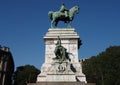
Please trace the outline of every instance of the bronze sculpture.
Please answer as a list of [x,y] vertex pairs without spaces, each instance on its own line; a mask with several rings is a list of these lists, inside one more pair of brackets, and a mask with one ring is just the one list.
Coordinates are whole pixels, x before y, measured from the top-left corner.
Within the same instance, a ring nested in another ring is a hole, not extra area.
[[[63,21],[63,22],[68,24],[68,28],[71,28],[71,26],[72,28],[71,23],[73,19],[75,14],[79,12],[79,7],[77,6],[75,6],[68,10],[67,9],[63,3],[59,11],[53,12],[54,11],[49,11],[48,14],[51,20],[51,28],[57,27],[57,25],[59,21]],[[53,27],[53,25],[54,25],[54,26]]]
[[68,12],[67,8],[66,8],[64,3],[62,3],[62,4],[59,11],[60,12],[65,14],[65,17],[68,17]]
[[56,46],[54,52],[56,57],[52,59],[58,59],[61,63],[67,59],[69,59],[70,61],[68,54],[70,53],[68,53],[66,48],[64,48],[61,44],[61,40],[59,36],[58,35],[58,40],[56,44]]

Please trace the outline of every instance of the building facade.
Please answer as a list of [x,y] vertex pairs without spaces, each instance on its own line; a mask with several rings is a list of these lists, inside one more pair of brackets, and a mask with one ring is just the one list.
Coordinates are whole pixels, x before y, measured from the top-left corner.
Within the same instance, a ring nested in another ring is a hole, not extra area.
[[12,76],[14,72],[14,61],[11,53],[8,47],[1,47],[0,45],[0,85],[12,85]]

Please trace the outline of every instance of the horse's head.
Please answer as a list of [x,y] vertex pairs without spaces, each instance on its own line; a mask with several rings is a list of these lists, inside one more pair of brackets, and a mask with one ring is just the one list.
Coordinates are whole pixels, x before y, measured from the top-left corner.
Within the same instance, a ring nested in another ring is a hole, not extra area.
[[79,13],[79,9],[80,10],[79,6],[74,6],[74,9],[76,13]]
[[79,8],[80,10],[79,6],[75,6],[73,7],[69,10],[71,15],[72,13],[74,16],[75,13],[79,13]]

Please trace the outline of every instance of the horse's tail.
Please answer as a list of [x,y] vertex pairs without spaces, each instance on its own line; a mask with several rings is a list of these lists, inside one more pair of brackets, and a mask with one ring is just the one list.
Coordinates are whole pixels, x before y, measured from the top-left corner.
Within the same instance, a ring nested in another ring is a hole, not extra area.
[[48,14],[48,15],[52,21],[52,17],[53,11],[49,11]]

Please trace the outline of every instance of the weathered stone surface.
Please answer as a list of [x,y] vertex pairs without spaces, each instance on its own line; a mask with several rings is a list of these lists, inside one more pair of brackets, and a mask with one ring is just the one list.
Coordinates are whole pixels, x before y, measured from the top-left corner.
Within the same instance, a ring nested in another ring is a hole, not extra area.
[[88,85],[83,82],[41,82],[39,83],[32,83],[27,85]]
[[78,82],[42,82],[38,83],[31,83],[26,85],[97,85],[94,83],[90,83]]
[[[74,28],[70,29],[63,28],[61,29],[62,28],[52,29],[50,28],[44,37],[45,43],[45,61],[41,68],[41,74],[39,74],[37,78],[37,82],[49,82],[47,81],[52,82],[76,82],[78,81],[87,83],[86,79],[85,75],[82,72],[82,68],[78,58],[78,51],[80,36],[76,33]],[[60,64],[58,61],[52,59],[56,57],[54,53],[55,47],[55,45],[57,42],[58,35],[60,37],[62,46],[66,48],[68,53],[69,53],[69,56],[71,61],[64,61],[64,62]]]

